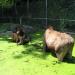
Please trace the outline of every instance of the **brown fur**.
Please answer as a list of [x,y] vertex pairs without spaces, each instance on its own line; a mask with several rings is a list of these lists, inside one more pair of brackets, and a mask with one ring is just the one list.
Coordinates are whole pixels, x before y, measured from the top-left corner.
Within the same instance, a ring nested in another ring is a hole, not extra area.
[[51,27],[50,27],[48,28],[47,28],[44,35],[44,39],[46,47],[47,50],[47,47],[50,51],[51,49],[53,53],[54,52],[56,55],[58,59],[58,60],[63,61],[64,57],[67,56],[67,58],[72,58],[72,53],[74,42],[74,40],[71,36],[71,35],[64,33],[56,31]]
[[30,38],[26,35],[22,29],[23,28],[17,27],[14,29],[16,31],[12,32],[12,37],[13,41],[14,41],[18,44],[23,44],[29,42]]

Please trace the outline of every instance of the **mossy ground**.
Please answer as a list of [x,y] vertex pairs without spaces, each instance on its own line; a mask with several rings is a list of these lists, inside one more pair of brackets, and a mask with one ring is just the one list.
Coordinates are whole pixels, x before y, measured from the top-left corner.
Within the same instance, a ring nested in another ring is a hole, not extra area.
[[73,52],[73,60],[68,60],[64,62],[60,62],[60,64],[57,59],[58,58],[53,57],[50,53],[44,53],[43,50],[43,34],[41,30],[40,32],[36,32],[36,33],[32,35],[33,37],[31,41],[32,42],[27,43],[29,44],[23,45],[17,45],[16,43],[12,42],[11,43],[11,38],[9,37],[4,36],[0,36],[0,75],[75,75],[75,47],[74,45]]

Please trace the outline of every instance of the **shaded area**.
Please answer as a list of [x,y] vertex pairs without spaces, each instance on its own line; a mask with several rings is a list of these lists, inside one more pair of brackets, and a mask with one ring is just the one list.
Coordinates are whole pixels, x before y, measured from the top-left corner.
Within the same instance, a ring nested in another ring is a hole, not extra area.
[[72,56],[72,59],[64,59],[64,62],[71,63],[71,64],[75,64],[75,56]]
[[45,53],[43,50],[43,39],[41,33],[42,32],[39,33],[39,32],[32,35],[32,40],[28,43],[22,46],[26,49],[24,50],[18,55],[14,56],[14,58],[20,58],[25,57],[29,55],[30,55],[37,58],[46,59],[47,56],[51,54],[49,53]]

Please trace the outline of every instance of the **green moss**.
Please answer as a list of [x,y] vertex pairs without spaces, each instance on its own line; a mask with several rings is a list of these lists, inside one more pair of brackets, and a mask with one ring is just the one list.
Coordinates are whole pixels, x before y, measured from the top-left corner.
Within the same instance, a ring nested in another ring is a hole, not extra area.
[[43,48],[42,50],[43,44],[42,40],[43,38],[42,32],[39,32],[35,33],[33,36],[32,34],[33,38],[32,41],[29,43],[25,45],[17,45],[17,44],[12,42],[7,38],[3,36],[4,37],[0,37],[0,75],[75,75],[75,47],[74,45],[73,52],[73,59],[71,62],[70,60],[67,62],[61,62],[59,63],[57,59],[58,58],[53,57],[50,53],[43,53]]

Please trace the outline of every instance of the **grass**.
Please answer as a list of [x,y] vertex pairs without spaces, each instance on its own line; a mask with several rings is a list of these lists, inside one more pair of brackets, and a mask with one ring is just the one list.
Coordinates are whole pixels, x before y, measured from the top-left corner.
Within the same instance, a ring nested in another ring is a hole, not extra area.
[[38,32],[32,35],[33,37],[33,39],[28,44],[24,45],[18,45],[15,43],[11,42],[11,39],[9,37],[3,36],[0,37],[0,75],[75,75],[75,47],[74,45],[73,52],[73,59],[71,62],[70,60],[66,62],[64,62],[58,63],[57,60],[58,62],[57,58],[53,57],[50,53],[43,53],[43,49],[42,48],[43,46],[42,41],[43,35],[41,34],[44,34],[40,31],[41,32]]

